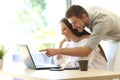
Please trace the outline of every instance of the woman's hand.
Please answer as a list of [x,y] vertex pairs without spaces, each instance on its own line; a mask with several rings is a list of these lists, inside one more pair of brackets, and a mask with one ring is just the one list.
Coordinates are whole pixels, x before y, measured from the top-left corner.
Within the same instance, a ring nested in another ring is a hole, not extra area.
[[[64,43],[65,41],[66,43],[66,39],[64,37],[64,39],[60,41],[59,48],[63,48],[62,47]],[[61,59],[62,58],[62,54],[57,54],[56,57],[57,59]]]
[[66,43],[66,39],[64,37],[64,39],[60,41],[59,46],[59,48],[63,48],[62,47],[64,43],[65,41]]

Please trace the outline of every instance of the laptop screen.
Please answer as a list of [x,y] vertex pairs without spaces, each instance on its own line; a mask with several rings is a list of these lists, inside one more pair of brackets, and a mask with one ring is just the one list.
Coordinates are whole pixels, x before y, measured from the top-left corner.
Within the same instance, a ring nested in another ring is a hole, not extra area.
[[35,65],[33,60],[31,54],[29,54],[30,52],[27,45],[18,45],[18,51],[20,54],[22,58],[22,59],[27,67],[31,68],[35,68]]
[[44,69],[53,68],[57,68],[61,67],[53,64],[52,63],[51,60],[52,62],[52,57],[48,57],[45,53],[46,52],[41,52],[37,53],[39,52],[35,53],[31,53],[27,45],[18,45],[18,49],[24,62],[27,67],[35,69],[37,68]]

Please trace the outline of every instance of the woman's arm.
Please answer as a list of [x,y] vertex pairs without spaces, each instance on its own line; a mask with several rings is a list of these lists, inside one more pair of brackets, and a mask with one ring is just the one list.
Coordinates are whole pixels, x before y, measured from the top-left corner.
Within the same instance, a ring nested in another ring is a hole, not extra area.
[[[61,42],[60,40],[59,48],[63,48],[62,47],[64,43],[65,41],[66,43],[66,39],[64,38]],[[57,59],[61,59],[62,58],[62,54],[57,54],[56,57]]]

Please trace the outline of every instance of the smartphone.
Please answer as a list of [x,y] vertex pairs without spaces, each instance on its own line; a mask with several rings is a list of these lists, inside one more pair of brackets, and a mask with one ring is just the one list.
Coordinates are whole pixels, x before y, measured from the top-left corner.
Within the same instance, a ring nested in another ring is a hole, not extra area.
[[65,69],[61,68],[51,68],[48,70],[53,71],[63,71]]

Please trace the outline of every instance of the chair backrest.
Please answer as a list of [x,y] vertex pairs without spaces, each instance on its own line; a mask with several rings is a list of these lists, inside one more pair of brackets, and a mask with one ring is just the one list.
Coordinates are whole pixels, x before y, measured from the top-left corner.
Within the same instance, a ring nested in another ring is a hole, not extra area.
[[113,71],[119,71],[120,73],[120,61],[119,63],[120,55],[120,49],[119,51],[120,47],[119,42],[105,41],[101,41],[100,43],[104,51],[107,58],[108,68],[108,70]]
[[120,72],[120,41],[119,43],[116,54],[114,64],[114,69],[113,67],[114,71],[119,72]]

